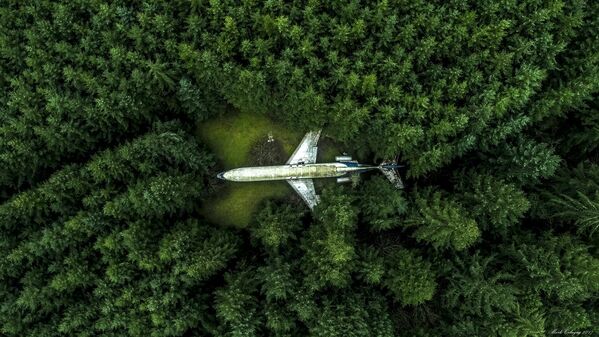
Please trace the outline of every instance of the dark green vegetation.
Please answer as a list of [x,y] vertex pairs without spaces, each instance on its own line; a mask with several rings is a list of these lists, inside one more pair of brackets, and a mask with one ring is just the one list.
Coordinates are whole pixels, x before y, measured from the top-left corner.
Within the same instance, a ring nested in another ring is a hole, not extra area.
[[[599,104],[599,2],[595,1],[278,1],[49,1],[2,1],[0,8],[0,336],[545,336],[556,330],[599,332]],[[247,229],[219,227],[199,212],[221,187],[214,174],[222,169],[203,136],[194,137],[197,123],[207,123],[232,108],[251,114],[266,115],[298,133],[323,126],[329,136],[373,161],[397,155],[408,167],[405,191],[395,191],[382,177],[374,175],[355,188],[344,186],[324,189],[320,206],[311,215],[299,204],[282,201],[262,203]]]

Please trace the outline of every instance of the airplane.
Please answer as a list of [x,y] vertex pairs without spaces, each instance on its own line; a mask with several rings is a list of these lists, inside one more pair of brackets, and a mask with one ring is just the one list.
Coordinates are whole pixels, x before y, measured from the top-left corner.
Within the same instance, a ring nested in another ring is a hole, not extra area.
[[378,166],[362,164],[348,156],[335,156],[335,162],[323,163],[316,163],[317,151],[317,144],[322,131],[321,130],[307,132],[301,142],[288,160],[285,165],[271,166],[243,167],[221,172],[216,176],[220,179],[237,182],[248,182],[282,180],[286,180],[301,197],[312,211],[321,199],[316,193],[312,179],[336,177],[339,184],[351,181],[349,175],[377,169],[381,171],[396,188],[402,189],[404,185],[396,169],[402,166],[393,161],[385,161]]

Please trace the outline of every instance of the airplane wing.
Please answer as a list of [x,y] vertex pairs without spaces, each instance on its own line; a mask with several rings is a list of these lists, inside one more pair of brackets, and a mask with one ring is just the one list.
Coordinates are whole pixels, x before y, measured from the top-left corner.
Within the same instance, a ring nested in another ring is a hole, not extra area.
[[307,132],[303,139],[289,159],[286,164],[311,163],[315,163],[317,154],[317,144],[320,136],[321,130],[316,131]]
[[316,193],[312,179],[291,179],[287,181],[306,203],[311,210],[314,208],[319,201],[319,197]]

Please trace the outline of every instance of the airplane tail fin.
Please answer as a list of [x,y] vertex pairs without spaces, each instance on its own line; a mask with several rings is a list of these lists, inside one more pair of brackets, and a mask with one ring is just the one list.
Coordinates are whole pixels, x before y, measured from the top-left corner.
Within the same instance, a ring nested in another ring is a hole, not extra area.
[[384,161],[377,167],[386,177],[391,183],[393,185],[398,189],[403,189],[404,185],[402,181],[399,173],[397,169],[403,165],[398,165],[396,161]]

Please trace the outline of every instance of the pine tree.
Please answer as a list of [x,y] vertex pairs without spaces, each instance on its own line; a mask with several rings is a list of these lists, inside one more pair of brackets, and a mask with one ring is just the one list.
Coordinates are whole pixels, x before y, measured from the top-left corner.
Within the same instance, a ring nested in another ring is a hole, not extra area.
[[385,310],[385,304],[381,295],[376,292],[363,294],[359,293],[352,293],[340,294],[336,296],[328,296],[323,299],[319,319],[309,324],[310,334],[321,337],[348,336],[393,336],[392,324],[389,316]]
[[494,270],[497,258],[491,257],[483,258],[477,253],[464,259],[456,258],[446,272],[449,285],[445,292],[443,297],[447,307],[459,312],[455,317],[459,317],[463,315],[476,315],[480,318],[485,317],[490,319],[494,315],[514,312],[518,304],[517,299],[522,291],[513,283],[514,277],[509,273],[502,270]]
[[223,324],[221,327],[224,333],[233,336],[259,336],[260,327],[263,323],[259,321],[258,312],[258,301],[254,294],[256,290],[256,285],[254,271],[250,270],[239,271],[234,274],[229,274],[225,276],[227,283],[225,287],[220,289],[215,292],[215,307],[217,316]]
[[405,212],[407,207],[407,202],[403,197],[401,192],[394,188],[386,179],[379,177],[374,177],[364,184],[360,192],[359,201],[364,220],[369,226],[371,230],[376,231],[386,230],[398,226],[400,222],[399,215]]
[[292,240],[297,238],[295,233],[301,227],[300,218],[302,214],[288,205],[277,205],[271,202],[267,202],[263,209],[256,215],[256,224],[251,227],[250,230],[253,237],[260,241],[263,246],[269,250],[278,251],[280,247],[287,245]]
[[500,234],[504,235],[508,232],[508,228],[518,223],[530,206],[530,204],[523,192],[514,185],[488,175],[482,175],[466,176],[458,175],[461,182],[467,189],[460,198],[464,205],[468,205],[469,210],[483,231],[495,231]]
[[579,227],[576,231],[583,233],[588,233],[589,236],[593,237],[599,228],[599,193],[596,193],[593,199],[579,192],[576,199],[567,195],[562,195],[553,199],[553,203],[562,211],[555,212],[554,216],[560,218],[572,221]]
[[451,248],[455,250],[462,250],[473,244],[479,237],[480,233],[477,223],[473,220],[462,206],[455,201],[444,195],[440,192],[428,189],[415,192],[415,210],[408,217],[404,223],[407,226],[418,226],[412,235],[418,240],[430,243],[436,248]]
[[317,207],[317,222],[313,224],[304,237],[301,248],[305,251],[302,262],[306,275],[305,282],[312,289],[317,290],[329,285],[337,287],[344,287],[348,285],[351,279],[351,273],[355,267],[356,252],[354,246],[355,239],[354,234],[357,218],[357,210],[351,205],[352,197],[344,193],[342,189],[337,188],[324,191],[322,200]]
[[392,252],[387,256],[385,256],[385,266],[387,270],[386,275],[383,281],[384,286],[389,290],[395,299],[404,305],[417,305],[429,300],[433,297],[436,289],[435,275],[431,268],[431,264],[425,261],[415,252],[405,249],[401,249]]

